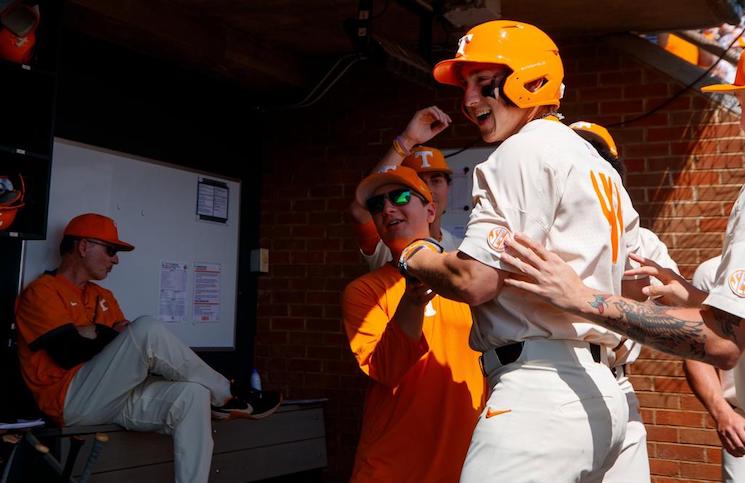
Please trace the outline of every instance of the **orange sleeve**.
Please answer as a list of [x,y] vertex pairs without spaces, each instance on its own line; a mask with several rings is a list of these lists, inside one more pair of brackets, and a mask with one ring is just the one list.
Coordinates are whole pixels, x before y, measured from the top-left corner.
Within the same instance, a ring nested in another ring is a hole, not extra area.
[[67,305],[58,292],[45,284],[34,283],[25,290],[18,305],[17,316],[19,336],[29,345],[38,338],[53,329],[74,322],[72,315],[67,311]]
[[[350,343],[350,347],[362,371],[379,383],[392,387],[397,386],[406,374],[430,349],[423,335],[418,342],[406,336],[396,323],[389,323],[395,311],[395,307],[388,307],[386,298],[390,296],[392,289],[386,292],[377,293],[373,288],[358,279],[350,284],[344,291],[342,304],[344,325]],[[400,298],[399,294],[395,299],[396,306]]]
[[370,255],[374,254],[378,243],[380,239],[376,228],[374,222],[371,220],[365,223],[355,223],[355,233],[359,247],[365,255]]

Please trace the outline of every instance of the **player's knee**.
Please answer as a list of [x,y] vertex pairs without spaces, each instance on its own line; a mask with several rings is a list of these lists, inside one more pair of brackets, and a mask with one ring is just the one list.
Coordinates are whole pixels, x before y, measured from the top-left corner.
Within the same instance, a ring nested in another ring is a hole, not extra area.
[[128,329],[131,330],[132,336],[138,339],[143,339],[155,333],[163,332],[164,328],[160,321],[150,316],[141,316],[133,321],[128,325]]
[[210,393],[208,389],[198,383],[188,382],[178,382],[180,392],[173,406],[173,409],[178,419],[183,419],[190,415],[198,417],[202,417],[202,415],[209,417],[210,411]]

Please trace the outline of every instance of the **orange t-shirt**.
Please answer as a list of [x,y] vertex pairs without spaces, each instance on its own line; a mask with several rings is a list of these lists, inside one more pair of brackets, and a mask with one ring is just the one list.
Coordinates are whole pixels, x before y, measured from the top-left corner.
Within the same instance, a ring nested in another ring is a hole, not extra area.
[[71,369],[65,369],[57,365],[45,350],[32,351],[28,346],[47,332],[70,323],[81,326],[93,323],[111,326],[118,321],[123,320],[124,316],[116,300],[111,292],[90,281],[81,289],[62,275],[45,274],[34,281],[23,291],[16,312],[16,321],[18,329],[18,344],[21,369],[25,381],[34,396],[39,408],[58,424],[62,426],[65,396],[71,380],[82,365],[78,365]]
[[468,347],[471,317],[468,305],[436,296],[425,310],[422,338],[417,342],[408,338],[396,323],[389,323],[405,290],[405,280],[390,263],[355,280],[346,287],[342,301],[344,324],[351,348],[361,369],[373,380],[366,397],[360,440],[357,450],[351,482],[407,482],[458,481],[472,433],[484,403],[485,381],[478,363],[478,354]]

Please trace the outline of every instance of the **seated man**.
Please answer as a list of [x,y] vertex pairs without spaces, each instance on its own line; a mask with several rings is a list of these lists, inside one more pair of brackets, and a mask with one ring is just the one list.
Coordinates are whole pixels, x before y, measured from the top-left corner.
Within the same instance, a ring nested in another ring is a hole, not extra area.
[[59,425],[89,425],[115,423],[131,430],[160,432],[174,435],[175,482],[208,482],[213,443],[211,435],[210,406],[213,417],[220,419],[235,417],[260,418],[270,414],[280,405],[280,393],[245,391],[232,387],[229,381],[211,368],[155,319],[143,317],[131,322],[125,318],[113,294],[92,281],[103,280],[119,261],[117,251],[133,251],[134,246],[120,240],[114,221],[102,215],[90,213],[73,218],[65,229],[60,247],[61,263],[57,270],[43,274],[23,291],[17,308],[18,344],[22,373],[41,410]]
[[[485,382],[478,364],[478,354],[467,346],[471,320],[467,305],[437,296],[426,286],[403,277],[392,263],[386,265],[351,282],[342,296],[343,322],[352,350],[361,369],[371,380],[365,403],[360,440],[357,449],[351,482],[406,482],[457,481],[468,449],[471,434],[483,405]],[[429,227],[436,210],[428,187],[411,168],[399,167],[382,173],[372,174],[362,181],[356,192],[357,201],[369,210],[381,238],[397,259],[402,247],[414,240],[431,236]]]

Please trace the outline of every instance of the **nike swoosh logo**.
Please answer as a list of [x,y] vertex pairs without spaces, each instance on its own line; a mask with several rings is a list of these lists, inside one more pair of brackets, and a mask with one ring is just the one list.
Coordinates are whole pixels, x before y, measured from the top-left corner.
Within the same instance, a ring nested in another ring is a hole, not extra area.
[[511,409],[497,410],[496,409],[488,408],[485,416],[486,418],[490,418],[496,416],[511,412]]
[[77,302],[70,302],[71,307],[72,306],[76,306],[78,305]]

